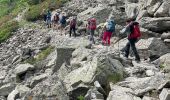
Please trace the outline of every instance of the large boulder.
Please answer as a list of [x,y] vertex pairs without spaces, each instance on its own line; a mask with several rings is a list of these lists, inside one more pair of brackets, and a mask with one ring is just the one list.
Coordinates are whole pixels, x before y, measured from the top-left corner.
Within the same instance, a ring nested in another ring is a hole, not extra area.
[[32,98],[32,100],[37,100],[41,99],[54,100],[58,99],[59,100],[69,100],[69,98],[66,93],[65,88],[63,84],[58,78],[56,74],[53,74],[53,75],[44,80],[36,85],[29,93],[27,93],[23,100],[29,100],[27,99]]
[[7,84],[6,84],[0,87],[0,95],[2,96],[6,96],[10,93],[15,89],[15,84],[9,83]]
[[14,70],[14,73],[15,71],[16,75],[20,75],[28,71],[29,70],[33,70],[35,67],[33,65],[27,64],[21,64],[17,66]]
[[110,81],[117,81],[123,78],[123,66],[118,60],[114,59],[107,55],[97,55],[99,56],[94,56],[91,61],[84,62],[84,64],[79,68],[75,70],[74,70],[65,77],[64,83],[66,83],[66,87],[68,92],[70,92],[77,88],[82,84],[90,85],[92,83],[97,80],[102,85],[106,85],[110,78]]
[[170,3],[168,1],[164,1],[159,8],[155,13],[154,16],[159,17],[166,17],[170,16],[169,14],[170,8],[169,10]]
[[161,36],[162,41],[163,40],[166,39],[170,39],[170,33],[163,33]]
[[170,17],[162,17],[156,18],[145,17],[141,18],[141,20],[139,20],[140,25],[144,28],[145,28],[154,32],[162,32],[169,31],[170,29],[169,30],[170,24]]
[[108,97],[107,100],[141,100],[140,97],[138,97],[134,95],[133,94],[133,90],[129,88],[119,86],[115,85],[114,85],[112,86],[111,87],[111,92],[110,92]]
[[158,59],[153,62],[154,63],[159,66],[164,70],[168,72],[170,72],[170,61],[169,56],[170,58],[170,53],[168,53],[162,56]]
[[[105,7],[101,5],[102,6],[93,7],[95,8],[90,7],[86,10],[78,14],[78,18],[84,21],[86,21],[91,17],[93,17],[97,19],[97,23],[99,24],[100,23],[105,22],[108,17],[109,14],[111,13],[112,9]],[[104,12],[106,13],[103,13]]]

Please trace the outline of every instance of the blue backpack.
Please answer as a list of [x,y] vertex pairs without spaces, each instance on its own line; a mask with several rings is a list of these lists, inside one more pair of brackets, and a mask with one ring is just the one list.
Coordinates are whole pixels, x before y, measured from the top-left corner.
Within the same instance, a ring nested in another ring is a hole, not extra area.
[[61,24],[66,24],[66,17],[64,16],[63,15],[60,21]]
[[110,32],[115,32],[115,25],[114,21],[108,21],[106,26],[106,30]]

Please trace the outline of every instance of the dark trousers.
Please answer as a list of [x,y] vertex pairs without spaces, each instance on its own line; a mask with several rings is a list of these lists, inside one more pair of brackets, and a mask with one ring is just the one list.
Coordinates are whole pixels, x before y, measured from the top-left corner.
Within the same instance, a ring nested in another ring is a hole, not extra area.
[[70,34],[70,38],[73,30],[74,33],[75,38],[76,36],[76,28],[74,27],[70,27],[70,32],[69,30]]
[[90,38],[91,44],[95,44],[94,36],[95,30],[89,30],[90,34]]
[[130,46],[135,56],[135,60],[140,60],[140,58],[136,48],[135,44],[137,41],[137,39],[128,39],[128,43],[126,44],[125,51],[125,57],[127,57],[128,59],[130,48]]

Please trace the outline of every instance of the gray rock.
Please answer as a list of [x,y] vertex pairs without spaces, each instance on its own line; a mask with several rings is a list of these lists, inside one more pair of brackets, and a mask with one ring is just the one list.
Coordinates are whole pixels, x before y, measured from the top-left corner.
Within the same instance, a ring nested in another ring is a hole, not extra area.
[[31,87],[33,87],[40,82],[48,77],[48,74],[41,74],[41,75],[33,77],[32,82],[30,84]]
[[164,71],[169,72],[170,72],[170,60],[169,59],[170,53],[168,53],[162,56],[158,59],[153,62],[155,64],[156,64],[161,67]]
[[155,13],[154,16],[159,17],[166,17],[170,16],[169,13],[169,9],[170,3],[169,3],[166,1],[164,1],[159,8]]
[[144,28],[145,28],[154,32],[165,32],[170,30],[169,28],[170,26],[169,22],[170,24],[170,17],[162,17],[156,18],[144,17],[140,20],[139,21],[140,25]]
[[28,71],[29,70],[33,70],[35,67],[33,65],[27,64],[21,64],[17,65],[17,66],[14,70],[14,71],[16,74],[17,75],[23,74],[24,73]]
[[0,95],[2,96],[6,96],[10,93],[15,89],[15,85],[11,83],[7,83],[9,84],[6,84],[0,87]]
[[145,96],[141,99],[144,100],[158,100],[158,99],[151,97]]
[[166,39],[170,39],[170,33],[163,33],[161,36],[162,41],[163,40]]
[[19,95],[19,91],[18,90],[14,90],[8,95],[7,100],[16,100],[16,97],[17,99]]
[[135,96],[136,95],[131,94],[133,93],[133,90],[129,88],[119,86],[115,85],[114,84],[111,88],[111,93],[110,91],[108,98],[107,96],[107,100],[142,100],[140,98]]
[[146,73],[146,75],[150,77],[150,76],[154,76],[155,73],[151,70],[147,70]]
[[75,70],[74,70],[66,76],[64,81],[66,84],[67,91],[72,91],[77,86],[72,84],[79,83],[84,83],[89,84],[97,80],[99,81],[99,83],[103,85],[107,83],[107,77],[111,76],[114,82],[115,80],[116,82],[115,77],[116,77],[121,79],[123,76],[123,65],[117,60],[113,59],[110,57],[106,55],[99,55],[101,56],[93,57],[92,61],[86,62],[82,65],[84,66],[79,68]]
[[164,88],[160,94],[159,97],[160,100],[169,100],[170,98],[170,90],[168,88]]
[[89,90],[85,96],[85,100],[89,100],[96,99],[94,100],[98,99],[96,100],[100,99],[98,100],[104,100],[104,98],[103,94],[99,93],[101,92],[98,92],[96,88],[93,88]]
[[65,86],[64,88],[64,83],[63,83],[58,79],[57,75],[53,74],[54,75],[50,76],[46,79],[39,83],[28,93],[27,94],[24,98],[24,100],[28,100],[29,96],[30,97],[34,100],[42,99],[53,100],[57,99],[62,100],[69,100],[69,98],[67,94],[66,93]]

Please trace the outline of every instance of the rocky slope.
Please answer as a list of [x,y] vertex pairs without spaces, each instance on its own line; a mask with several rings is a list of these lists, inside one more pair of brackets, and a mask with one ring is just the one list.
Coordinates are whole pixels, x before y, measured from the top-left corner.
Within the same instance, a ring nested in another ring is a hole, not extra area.
[[[36,21],[35,23],[27,24],[14,33],[12,37],[5,42],[0,44],[0,100],[85,100],[160,100],[169,100],[167,94],[170,87],[169,83],[170,63],[169,57],[170,55],[170,48],[169,41],[170,37],[169,28],[170,17],[168,5],[170,4],[169,0],[101,0],[72,0],[60,9],[67,12],[69,16],[78,15],[79,24],[78,29],[78,34],[83,34],[87,18],[94,16],[97,19],[98,27],[95,38],[96,44],[89,48],[89,44],[88,37],[83,35],[78,37],[60,36],[60,30],[47,29],[42,21]],[[115,42],[120,39],[116,33],[112,39],[112,44],[110,47],[101,45],[100,41],[97,36],[101,33],[101,25],[110,15],[113,15],[117,24],[116,29],[117,33],[124,27],[126,18],[136,15],[141,25],[142,39],[136,44],[142,59],[142,63],[136,63],[132,57],[128,60],[124,60],[119,51],[126,44],[127,40],[126,38],[122,39],[118,42]]]

